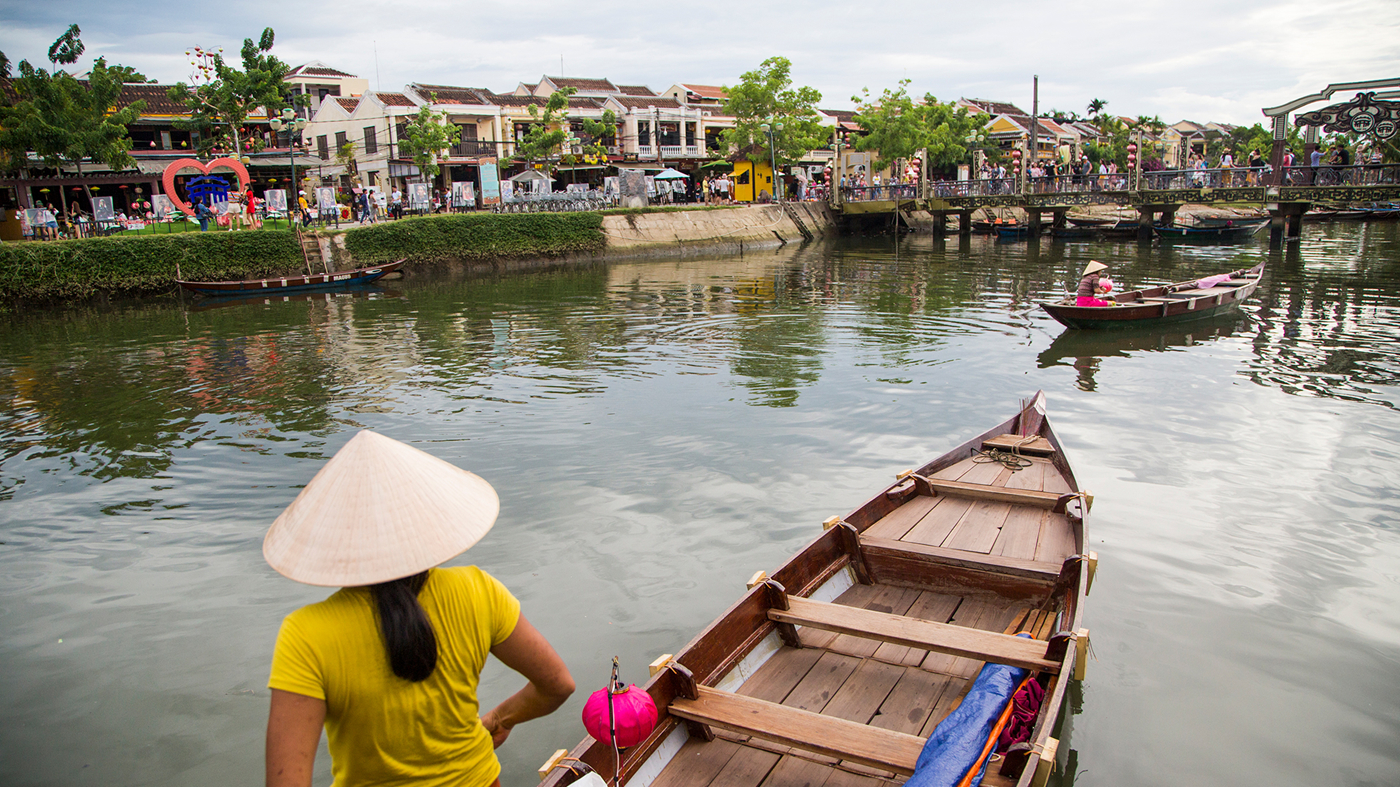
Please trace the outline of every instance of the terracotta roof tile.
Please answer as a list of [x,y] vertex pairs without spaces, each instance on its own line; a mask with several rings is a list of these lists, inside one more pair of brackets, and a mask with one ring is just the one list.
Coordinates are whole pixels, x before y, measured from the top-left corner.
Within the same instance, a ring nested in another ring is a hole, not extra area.
[[374,94],[380,102],[387,106],[394,106],[413,107],[417,106],[414,102],[402,93],[394,93],[378,92]]
[[359,97],[336,97],[336,101],[348,112],[353,112],[359,104]]
[[680,108],[680,104],[675,98],[664,96],[654,96],[646,97],[636,96],[618,95],[609,97],[611,101],[615,101],[626,107],[635,108],[646,108],[650,107],[667,108]]
[[645,86],[617,85],[617,87],[620,92],[626,95],[637,96],[654,96],[659,95],[649,88]]
[[425,99],[430,99],[435,94],[437,103],[467,105],[489,105],[493,97],[489,90],[477,88],[454,86],[421,84],[415,83],[410,86],[418,95]]
[[125,107],[137,100],[142,100],[146,102],[143,114],[149,116],[169,116],[188,115],[189,111],[183,104],[172,101],[168,96],[168,91],[171,85],[143,84],[124,84],[117,100],[117,108]]
[[322,76],[345,77],[355,78],[355,75],[327,67],[305,65],[294,68],[289,72],[289,76],[301,75],[310,76]]
[[718,86],[687,84],[682,84],[682,87],[704,98],[718,99],[722,100],[727,98],[727,94],[722,87]]
[[616,93],[619,89],[607,79],[570,78],[558,77],[547,77],[558,87],[572,87],[582,91]]

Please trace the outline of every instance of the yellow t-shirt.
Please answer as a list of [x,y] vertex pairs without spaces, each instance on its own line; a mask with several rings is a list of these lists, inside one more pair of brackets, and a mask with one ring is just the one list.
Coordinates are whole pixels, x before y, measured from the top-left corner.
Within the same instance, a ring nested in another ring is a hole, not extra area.
[[433,674],[422,682],[410,682],[392,673],[378,625],[373,600],[367,588],[344,588],[322,602],[298,609],[285,618],[274,651],[269,687],[326,701],[326,726],[335,786],[394,785],[473,787],[490,784],[501,772],[490,738],[480,721],[476,689],[490,649],[511,635],[519,618],[520,604],[502,584],[476,566],[432,569],[419,597],[438,639],[438,660]]

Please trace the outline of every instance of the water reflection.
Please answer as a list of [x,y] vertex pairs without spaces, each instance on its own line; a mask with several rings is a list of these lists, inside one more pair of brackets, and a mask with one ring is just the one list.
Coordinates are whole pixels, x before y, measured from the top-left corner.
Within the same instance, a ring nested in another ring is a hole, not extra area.
[[1235,313],[1206,319],[1156,328],[1148,327],[1098,330],[1083,330],[1065,329],[1037,358],[1038,369],[1068,365],[1076,370],[1079,390],[1096,391],[1095,374],[1105,358],[1128,358],[1139,352],[1166,352],[1193,347],[1215,339],[1250,333],[1249,317]]
[[[394,293],[219,305],[169,300],[6,316],[0,339],[0,660],[8,668],[0,703],[18,723],[0,726],[0,761],[14,784],[256,782],[267,663],[279,616],[318,595],[274,577],[258,552],[262,531],[326,457],[361,426],[377,428],[487,476],[503,494],[502,522],[469,556],[504,578],[587,683],[612,654],[637,667],[679,647],[737,596],[754,569],[773,569],[832,514],[847,510],[896,472],[970,437],[1034,388],[1044,388],[1079,475],[1099,494],[1095,539],[1104,560],[1089,609],[1099,650],[1087,683],[1071,690],[1074,774],[1082,784],[1153,783],[1187,765],[1223,780],[1289,782],[1293,760],[1273,756],[1272,720],[1287,717],[1298,761],[1325,763],[1312,783],[1400,780],[1396,699],[1384,684],[1400,654],[1400,621],[1392,610],[1400,552],[1393,525],[1400,287],[1397,224],[1309,228],[1301,245],[1167,248],[1137,243],[996,244],[990,238],[875,238],[731,257],[636,262],[507,276],[418,275],[390,285]],[[1268,256],[1266,277],[1242,315],[1141,333],[1066,333],[1033,304],[1070,288],[1087,258],[1103,259],[1126,289],[1240,268]],[[579,738],[576,706],[511,736],[506,785],[527,785],[546,754]],[[482,696],[504,696],[517,686],[488,673]],[[1279,707],[1303,698],[1307,714]]]

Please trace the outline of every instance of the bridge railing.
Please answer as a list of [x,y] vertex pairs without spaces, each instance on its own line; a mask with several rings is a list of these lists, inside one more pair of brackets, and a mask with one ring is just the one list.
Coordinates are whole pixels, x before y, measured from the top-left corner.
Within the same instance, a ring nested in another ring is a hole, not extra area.
[[1284,168],[1282,186],[1347,186],[1393,184],[1400,183],[1400,164],[1366,164],[1342,166],[1322,164],[1317,167],[1303,166]]
[[1068,193],[1101,192],[1121,192],[1128,191],[1130,187],[1130,173],[1097,174],[1073,174],[1033,177],[1029,179],[1030,193],[1038,195]]
[[1254,168],[1246,167],[1164,170],[1142,173],[1142,189],[1147,190],[1161,190],[1263,186],[1267,184],[1272,170],[1267,166]]
[[917,186],[913,184],[888,184],[876,186],[847,186],[842,189],[843,200],[850,202],[877,201],[909,199],[915,199],[917,195]]
[[1009,178],[997,178],[945,181],[932,181],[928,184],[930,196],[940,198],[1011,195],[1017,193],[1016,179]]

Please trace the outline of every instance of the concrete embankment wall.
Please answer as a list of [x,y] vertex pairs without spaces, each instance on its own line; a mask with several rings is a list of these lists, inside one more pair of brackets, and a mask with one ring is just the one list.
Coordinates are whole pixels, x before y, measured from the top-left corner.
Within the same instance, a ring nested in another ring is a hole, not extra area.
[[814,238],[834,236],[836,232],[834,217],[824,203],[810,202],[781,205],[748,206],[725,209],[613,215],[604,216],[602,229],[607,246],[600,256],[608,257],[649,256],[691,252],[767,247]]

